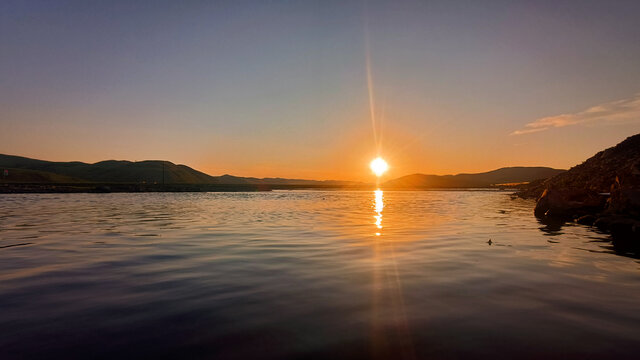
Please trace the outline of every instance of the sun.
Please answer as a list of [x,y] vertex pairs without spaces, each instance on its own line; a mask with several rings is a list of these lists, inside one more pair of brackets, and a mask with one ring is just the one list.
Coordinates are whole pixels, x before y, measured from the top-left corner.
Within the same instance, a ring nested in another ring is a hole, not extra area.
[[378,157],[371,161],[370,166],[371,169],[373,173],[375,173],[378,177],[385,173],[388,169],[389,167],[386,161],[380,157]]

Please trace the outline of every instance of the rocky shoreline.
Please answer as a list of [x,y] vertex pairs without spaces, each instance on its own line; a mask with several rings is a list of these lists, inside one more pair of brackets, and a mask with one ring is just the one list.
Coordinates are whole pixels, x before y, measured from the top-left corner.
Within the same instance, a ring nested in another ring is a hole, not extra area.
[[551,178],[533,183],[518,192],[518,196],[526,198],[537,198],[534,215],[544,221],[575,221],[581,224],[592,226],[611,234],[614,240],[626,242],[636,247],[640,247],[640,133],[628,138],[614,147],[601,151],[581,164]]

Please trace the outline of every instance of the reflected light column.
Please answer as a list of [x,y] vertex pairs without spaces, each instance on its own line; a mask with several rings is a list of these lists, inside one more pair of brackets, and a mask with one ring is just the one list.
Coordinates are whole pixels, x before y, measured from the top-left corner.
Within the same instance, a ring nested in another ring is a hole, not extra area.
[[373,217],[376,219],[375,224],[377,228],[376,236],[380,236],[382,228],[383,228],[382,223],[382,213],[384,206],[383,191],[379,189],[374,191],[374,208],[376,215]]

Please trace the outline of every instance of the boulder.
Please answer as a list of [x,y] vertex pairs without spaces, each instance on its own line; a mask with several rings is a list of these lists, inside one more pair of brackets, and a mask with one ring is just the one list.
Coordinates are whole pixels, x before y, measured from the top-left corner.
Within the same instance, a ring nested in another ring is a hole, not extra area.
[[551,189],[547,188],[538,200],[533,213],[538,217],[551,217],[568,219],[579,216],[596,213],[602,211],[606,204],[606,198],[594,192],[579,188]]

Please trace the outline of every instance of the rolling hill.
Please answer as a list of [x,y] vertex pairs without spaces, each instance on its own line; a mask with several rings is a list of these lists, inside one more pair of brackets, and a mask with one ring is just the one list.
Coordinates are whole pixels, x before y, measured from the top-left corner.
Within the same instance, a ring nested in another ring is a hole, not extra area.
[[546,167],[506,167],[487,172],[472,174],[444,175],[435,175],[415,174],[409,175],[388,181],[381,185],[385,188],[413,188],[417,189],[422,188],[480,188],[494,186],[499,184],[512,183],[523,183],[551,177],[565,171]]
[[[324,181],[297,179],[240,177],[226,174],[221,176],[212,176],[183,165],[178,165],[168,161],[148,160],[135,162],[118,160],[108,160],[91,164],[80,162],[54,162],[0,154],[0,169],[9,171],[9,176],[5,177],[0,176],[0,181],[8,183],[57,184],[83,184],[87,183],[116,184],[158,184],[211,185],[298,186],[366,186],[367,184],[358,182],[329,180]],[[545,179],[558,174],[564,171],[545,167],[509,167],[478,174],[436,175],[413,174],[385,182],[382,186],[389,189],[452,188],[477,188],[495,186],[496,184],[529,182],[538,179]]]
[[5,178],[0,175],[0,181],[14,183],[118,183],[137,184],[141,183],[154,184],[213,184],[236,185],[300,185],[307,186],[320,185],[327,186],[357,185],[362,183],[347,181],[337,181],[331,180],[323,181],[296,179],[239,177],[230,175],[212,176],[183,165],[177,165],[169,161],[149,160],[136,162],[116,160],[103,161],[92,164],[80,162],[55,162],[40,160],[17,156],[0,154],[0,169],[9,171],[9,176]]
[[[86,182],[101,183],[163,183],[163,175],[165,183],[195,184],[206,183],[216,183],[215,178],[184,165],[177,165],[167,161],[144,161],[136,162],[111,160],[90,164],[79,162],[53,162],[8,155],[0,155],[0,168],[8,169],[9,175],[5,180],[9,182],[23,182],[82,183]],[[35,177],[26,171],[36,172],[41,176]]]

